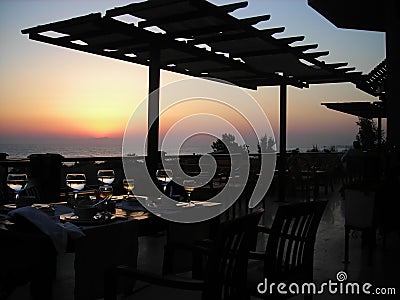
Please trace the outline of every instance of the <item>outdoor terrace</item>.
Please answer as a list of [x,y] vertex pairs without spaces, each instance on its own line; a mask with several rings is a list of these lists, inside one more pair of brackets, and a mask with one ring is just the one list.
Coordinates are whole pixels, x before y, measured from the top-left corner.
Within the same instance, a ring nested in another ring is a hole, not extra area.
[[[319,200],[327,200],[328,204],[326,208],[319,227],[315,247],[314,270],[314,282],[319,283],[336,280],[336,274],[340,271],[345,271],[348,276],[348,281],[357,282],[369,282],[375,287],[395,287],[398,294],[400,286],[400,281],[397,272],[400,266],[400,260],[398,256],[400,245],[400,237],[397,229],[385,231],[377,230],[373,253],[370,257],[370,248],[360,231],[354,231],[350,237],[350,264],[344,264],[345,201],[342,188],[348,178],[341,172],[338,163],[341,153],[295,153],[292,157],[288,157],[289,162],[298,157],[302,168],[309,166],[329,167],[335,172],[330,172],[328,184],[325,189],[318,186],[312,185],[305,188],[300,183],[290,182],[286,191],[285,202],[303,202]],[[121,158],[89,157],[85,158],[63,158],[58,180],[64,180],[67,171],[84,172],[88,175],[88,187],[87,192],[95,191],[97,170],[101,168],[114,169],[116,173],[116,187],[123,178],[123,171],[121,167]],[[138,267],[150,271],[161,272],[163,263],[163,251],[167,236],[164,229],[147,235],[139,236]],[[74,253],[67,253],[57,258],[57,272],[53,291],[54,299],[61,300],[67,300],[74,299]],[[271,224],[278,206],[282,204],[275,187],[275,178],[270,189],[261,203],[265,210],[261,223],[267,225]],[[1,162],[2,166],[6,166],[7,171],[24,170],[31,174],[29,159],[20,161],[10,160]],[[196,173],[198,158],[191,156],[171,157],[171,159],[181,159],[184,163],[184,169]],[[24,285],[15,290],[9,300],[24,299],[29,299],[29,285]],[[145,296],[154,292],[166,299],[178,299],[175,293],[166,293],[152,287],[146,287],[143,291]],[[326,293],[322,295],[316,295],[314,299],[352,299],[347,295],[330,295]],[[65,199],[67,189],[61,183],[59,193],[61,199]],[[263,249],[266,240],[258,239],[257,249]],[[222,167],[218,170],[223,172],[230,163],[219,163]],[[123,193],[122,189],[115,188],[116,194]],[[139,163],[144,161],[142,157],[136,157]],[[377,295],[373,299],[380,299]]]
[[[363,243],[359,231],[352,235],[350,241],[350,264],[344,264],[344,201],[340,195],[341,182],[336,182],[333,190],[326,195],[322,192],[320,197],[329,201],[319,227],[315,249],[314,274],[315,282],[320,283],[330,280],[336,280],[336,274],[340,271],[346,271],[348,275],[348,281],[357,282],[369,282],[377,287],[395,287],[399,294],[400,282],[398,272],[400,265],[400,259],[398,255],[400,248],[400,237],[398,233],[392,232],[387,235],[386,248],[383,244],[382,233],[378,233],[371,262],[368,257],[368,246]],[[156,235],[141,237],[139,243],[138,266],[150,271],[161,272],[164,245],[167,237],[161,233]],[[74,254],[66,254],[58,260],[58,271],[54,289],[54,299],[61,300],[73,300],[74,274],[73,264]],[[265,201],[266,212],[263,220],[264,224],[270,224],[279,203],[274,196],[266,196]],[[18,288],[8,300],[29,299],[29,289],[27,285]],[[316,295],[313,299],[362,299],[363,296],[330,295],[326,293],[322,295]],[[164,299],[181,299],[175,297],[173,293],[167,293],[160,291],[159,295]],[[145,295],[152,294],[154,288],[148,287],[143,292],[144,298],[132,298],[135,299],[150,299]],[[292,196],[287,201],[305,201],[301,196]],[[394,299],[396,296],[388,296],[384,297],[374,296],[373,299]],[[259,241],[259,248],[263,248],[263,241]],[[293,299],[302,299],[302,297],[296,297]]]

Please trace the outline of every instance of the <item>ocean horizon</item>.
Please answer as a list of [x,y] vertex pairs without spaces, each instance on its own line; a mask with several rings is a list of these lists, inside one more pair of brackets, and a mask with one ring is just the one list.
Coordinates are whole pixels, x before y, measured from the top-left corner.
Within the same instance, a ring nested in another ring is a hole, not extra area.
[[[18,159],[27,158],[30,154],[52,153],[56,153],[66,157],[117,157],[122,156],[122,141],[114,139],[89,139],[91,140],[86,140],[63,143],[0,143],[0,153],[6,153],[8,159]],[[165,149],[166,155],[189,154],[204,154],[212,152],[212,148],[208,146],[201,147],[193,147],[181,149]],[[313,148],[313,146],[308,147],[292,147],[287,150],[297,149],[301,152],[306,152]],[[349,148],[347,145],[334,145],[336,151],[341,152]],[[322,151],[325,149],[331,149],[332,146],[318,146],[318,150]],[[131,153],[131,155],[144,155],[140,153]]]

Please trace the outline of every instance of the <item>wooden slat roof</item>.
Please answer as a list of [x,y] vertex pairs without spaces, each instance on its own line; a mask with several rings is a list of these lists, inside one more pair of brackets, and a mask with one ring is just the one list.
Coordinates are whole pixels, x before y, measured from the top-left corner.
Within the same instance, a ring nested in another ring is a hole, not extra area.
[[386,85],[388,72],[387,67],[386,59],[385,59],[375,67],[371,72],[367,74],[361,76],[365,79],[360,81],[357,85],[358,88],[374,96],[380,97],[380,99],[385,101],[386,89],[387,89]]
[[[159,47],[161,56],[160,60],[162,69],[193,76],[220,79],[246,88],[255,89],[259,86],[269,86],[287,84],[301,88],[313,84],[339,82],[359,82],[362,72],[353,72],[354,68],[343,68],[348,63],[327,64],[317,58],[327,55],[328,51],[309,52],[317,47],[317,44],[297,46],[290,46],[293,42],[303,40],[303,36],[276,39],[273,34],[284,31],[283,27],[259,30],[253,26],[258,23],[269,19],[269,14],[243,19],[238,19],[229,14],[237,9],[247,6],[247,2],[242,2],[218,6],[203,0],[149,0],[107,10],[104,16],[97,13],[42,25],[22,30],[22,34],[29,34],[30,39],[63,47],[148,66],[151,47]],[[142,20],[136,24],[127,23],[123,20],[127,15]],[[158,32],[150,31],[156,25]]]

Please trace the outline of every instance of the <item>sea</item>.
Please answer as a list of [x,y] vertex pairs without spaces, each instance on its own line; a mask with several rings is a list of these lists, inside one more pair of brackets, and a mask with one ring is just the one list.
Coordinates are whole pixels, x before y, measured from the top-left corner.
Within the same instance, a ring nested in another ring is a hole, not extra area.
[[[17,159],[26,158],[31,154],[54,153],[58,153],[65,157],[118,157],[122,156],[122,142],[119,140],[109,140],[95,139],[93,140],[88,140],[76,142],[64,143],[28,143],[24,144],[20,143],[16,144],[10,143],[0,143],[0,153],[4,153],[8,154],[7,159]],[[180,149],[179,154],[203,154],[211,151],[211,147],[194,148]],[[344,145],[338,145],[334,147],[338,152],[345,151],[350,146]],[[307,152],[312,148],[302,147],[295,147],[287,150],[289,151],[297,148],[301,152]],[[178,154],[178,151],[174,149],[169,149],[165,152],[170,155],[174,155]],[[139,153],[134,153],[137,155],[143,155]],[[321,146],[321,150],[325,150]]]
[[[30,155],[33,154],[56,153],[68,158],[81,157],[118,157],[122,156],[122,141],[118,139],[88,139],[75,141],[56,143],[0,143],[0,153],[4,153],[8,154],[7,159],[20,159],[26,158]],[[209,153],[212,149],[208,144],[201,147],[196,146],[196,147],[191,146],[183,149],[162,149],[169,155],[203,153]],[[129,155],[145,155],[138,150],[132,153],[125,153]]]
[[20,143],[16,144],[0,144],[0,153],[4,153],[8,154],[7,159],[19,158],[26,158],[32,154],[55,153],[63,155],[65,157],[107,157],[122,156],[122,144],[115,142],[93,141],[86,141],[84,142],[62,143],[30,143],[24,144]]

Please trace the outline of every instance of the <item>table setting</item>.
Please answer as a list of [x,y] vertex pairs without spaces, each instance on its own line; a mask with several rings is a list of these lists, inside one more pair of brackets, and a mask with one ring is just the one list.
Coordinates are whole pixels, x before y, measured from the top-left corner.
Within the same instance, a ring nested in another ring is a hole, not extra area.
[[[59,228],[52,226],[55,224],[64,228],[73,228],[77,230],[83,227],[102,225],[119,220],[126,220],[129,214],[123,213],[122,210],[133,211],[148,212],[137,200],[132,191],[134,187],[134,180],[125,179],[124,184],[127,194],[114,197],[112,184],[114,181],[115,175],[113,170],[98,170],[97,177],[100,184],[94,195],[84,194],[79,192],[85,189],[86,183],[86,175],[82,173],[68,173],[65,178],[66,185],[72,192],[73,197],[68,197],[66,201],[51,203],[35,203],[35,197],[21,194],[28,185],[28,178],[27,174],[9,174],[7,178],[7,186],[14,191],[14,201],[0,206],[0,228],[5,229],[12,228],[18,218],[16,216],[24,218],[39,227],[44,226],[51,228]],[[44,227],[41,230],[46,231]]]
[[[28,184],[24,182],[10,182],[9,188],[15,187],[15,197],[8,203],[0,205],[0,229],[8,233],[17,235],[21,232],[29,233],[33,229],[38,230],[49,238],[49,243],[54,246],[55,252],[58,256],[67,253],[74,253],[75,286],[74,291],[76,299],[87,299],[94,297],[101,296],[103,287],[97,284],[103,277],[104,270],[109,266],[128,262],[132,267],[136,265],[138,241],[138,236],[145,234],[150,234],[155,230],[159,230],[160,226],[158,218],[151,218],[152,214],[138,201],[139,196],[133,194],[134,182],[130,181],[126,186],[127,193],[122,195],[113,195],[113,185],[112,172],[98,172],[99,184],[94,193],[85,193],[86,181],[85,174],[69,173],[65,178],[66,185],[70,190],[65,201],[50,203],[37,203],[37,199],[28,198],[22,193]],[[12,251],[14,245],[10,244],[6,246]]]

